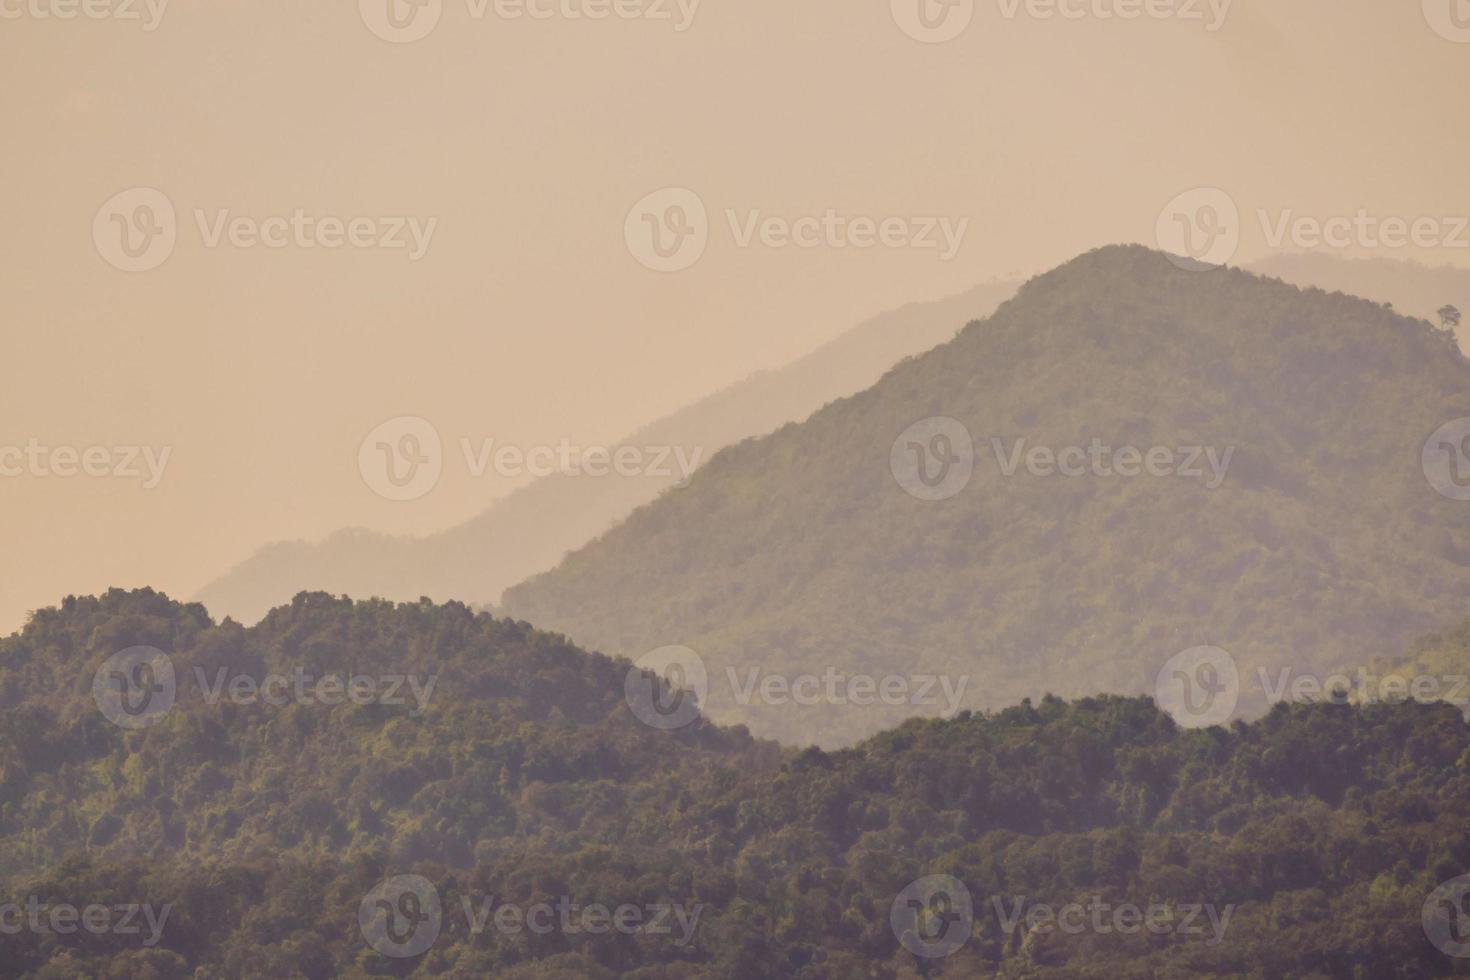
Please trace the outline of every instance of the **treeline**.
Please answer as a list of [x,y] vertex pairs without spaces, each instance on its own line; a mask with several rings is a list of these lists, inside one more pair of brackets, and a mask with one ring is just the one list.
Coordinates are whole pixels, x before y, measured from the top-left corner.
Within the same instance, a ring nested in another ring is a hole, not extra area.
[[[1280,705],[1256,723],[1184,732],[1145,698],[1042,699],[993,713],[911,721],[843,751],[785,749],[702,721],[668,732],[642,724],[624,699],[629,664],[578,651],[562,638],[453,605],[368,603],[304,594],[250,630],[151,592],[114,592],[38,612],[23,632],[0,643],[0,975],[31,978],[624,977],[644,978],[1185,977],[1426,977],[1464,974],[1470,966],[1433,943],[1421,920],[1437,886],[1470,871],[1470,728],[1449,705]],[[425,703],[283,702],[197,690],[197,667],[208,677],[331,676],[436,679]],[[175,672],[173,703],[159,716],[114,724],[93,691],[97,670],[140,644],[166,652]],[[139,932],[37,929],[24,922],[24,905],[147,909]],[[431,905],[390,893],[386,933],[371,924],[374,889],[397,876],[417,876],[433,893],[437,933],[425,950],[396,956]],[[622,929],[584,915],[587,908],[630,911]],[[941,894],[914,884],[935,879],[962,884]]]

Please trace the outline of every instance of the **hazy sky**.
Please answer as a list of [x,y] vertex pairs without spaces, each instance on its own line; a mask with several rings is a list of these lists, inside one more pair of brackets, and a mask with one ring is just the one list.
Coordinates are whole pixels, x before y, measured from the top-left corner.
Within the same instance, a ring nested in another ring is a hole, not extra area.
[[[1270,248],[1256,213],[1415,219],[1467,215],[1469,45],[1456,36],[1449,3],[1235,2],[1220,26],[1205,0],[1178,0],[1194,18],[1103,19],[1116,0],[1064,3],[1081,18],[1039,17],[1004,0],[975,3],[970,26],[948,43],[921,43],[916,0],[702,0],[628,0],[526,0],[550,18],[511,18],[473,0],[432,0],[417,16],[440,20],[422,40],[393,44],[384,0],[314,4],[276,0],[173,0],[150,32],[146,0],[129,4],[142,20],[46,17],[82,0],[0,0],[0,100],[6,177],[0,238],[0,474],[0,516],[0,630],[69,593],[150,584],[184,596],[270,539],[317,536],[347,524],[415,534],[463,520],[509,484],[469,474],[458,442],[603,444],[758,368],[783,364],[872,314],[1014,272],[1034,273],[1104,242],[1155,241],[1159,214],[1176,194],[1201,186],[1221,188],[1240,209],[1238,262]],[[442,479],[419,501],[390,501],[370,490],[358,470],[359,444],[381,421],[406,414],[432,420],[445,444]],[[630,208],[667,187],[688,188],[708,212],[704,255],[680,272],[647,269],[628,242]],[[964,232],[952,257],[940,248],[872,247],[777,247],[779,228],[740,243],[752,217],[822,217],[830,209],[844,219],[891,219],[892,242],[907,242],[935,217]],[[141,476],[48,476],[4,448],[107,447],[91,461],[98,473],[126,462],[112,447],[169,449],[161,482],[149,490],[145,457],[134,463]],[[156,269],[127,273],[113,245],[165,219],[115,195],[140,187],[157,189],[177,213],[174,249]],[[1375,254],[1470,265],[1470,249],[1366,249]],[[252,230],[219,225],[224,212],[259,224],[285,248],[247,247]],[[359,242],[406,241],[408,248],[322,246],[355,217]],[[600,6],[644,15],[593,20],[568,15]],[[283,230],[299,210],[313,233]]]

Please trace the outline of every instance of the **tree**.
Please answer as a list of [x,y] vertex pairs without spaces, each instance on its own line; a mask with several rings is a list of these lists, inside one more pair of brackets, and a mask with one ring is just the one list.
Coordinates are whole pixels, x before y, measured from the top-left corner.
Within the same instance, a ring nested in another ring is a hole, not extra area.
[[1437,311],[1441,321],[1442,328],[1447,332],[1454,332],[1461,322],[1461,313],[1454,305],[1447,305]]

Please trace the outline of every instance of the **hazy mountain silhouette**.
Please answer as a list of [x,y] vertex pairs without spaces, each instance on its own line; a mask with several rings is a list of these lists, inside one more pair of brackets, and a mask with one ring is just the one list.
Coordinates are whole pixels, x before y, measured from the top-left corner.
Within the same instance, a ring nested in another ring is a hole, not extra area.
[[[546,569],[673,485],[676,479],[650,476],[595,478],[559,475],[538,480],[511,493],[468,522],[423,538],[396,537],[360,529],[341,530],[320,542],[273,543],[199,591],[197,598],[217,613],[250,623],[303,590],[408,601],[424,596],[477,603],[494,602],[505,588]],[[950,337],[969,320],[987,314],[1016,290],[1017,282],[996,280],[943,300],[911,304],[869,320],[783,369],[760,372],[632,434],[622,444],[632,446],[678,446],[707,458],[725,446],[802,419],[826,403],[870,385],[901,358],[927,350]]]
[[[1439,495],[1426,478],[1420,455],[1428,436],[1450,420],[1470,415],[1470,366],[1436,328],[1360,298],[1302,289],[1237,270],[1185,270],[1157,251],[1110,246],[1034,279],[987,321],[972,324],[953,341],[895,368],[871,389],[825,408],[807,421],[728,449],[706,464],[685,491],[659,499],[555,569],[507,592],[505,610],[594,648],[632,656],[668,644],[688,645],[706,659],[710,674],[709,713],[794,742],[847,743],[917,709],[906,704],[887,711],[800,710],[758,695],[737,703],[752,677],[825,672],[968,677],[967,708],[1012,703],[1023,695],[1150,691],[1168,658],[1197,644],[1224,646],[1239,662],[1248,698],[1260,666],[1324,667],[1402,650],[1411,637],[1460,618],[1470,593],[1470,505]],[[923,419],[959,419],[974,436],[974,477],[948,500],[916,499],[891,472],[891,453],[910,459],[900,435]],[[1024,449],[1102,446],[1180,449],[1170,464],[1201,475],[1150,476],[1033,474],[1011,462],[1020,438]],[[1220,481],[1204,459],[1188,461],[1189,447],[1208,447],[1224,465]]]

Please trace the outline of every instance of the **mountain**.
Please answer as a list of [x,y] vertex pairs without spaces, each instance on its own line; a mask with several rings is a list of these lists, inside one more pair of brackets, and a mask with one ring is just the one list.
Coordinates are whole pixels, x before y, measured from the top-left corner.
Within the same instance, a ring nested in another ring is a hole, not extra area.
[[[939,721],[915,719],[842,752],[777,747],[695,717],[669,730],[642,724],[627,681],[652,677],[543,633],[454,604],[358,602],[305,593],[249,629],[146,590],[67,599],[0,642],[0,964],[22,980],[190,980],[406,977],[632,980],[910,980],[914,978],[1433,977],[1457,974],[1456,887],[1470,860],[1470,726],[1446,705],[1282,704],[1258,722],[1187,732],[1143,698],[1055,699]],[[407,675],[433,694],[397,704],[381,682]],[[319,679],[351,673],[333,702]],[[168,698],[136,702],[137,680]],[[146,660],[127,660],[135,645],[153,646]],[[272,677],[316,679],[277,687]]]
[[[1148,248],[1115,246],[1097,250],[1027,283],[1016,297],[948,343],[893,369],[870,389],[824,408],[808,420],[720,452],[680,494],[664,496],[547,573],[506,592],[504,610],[606,652],[632,656],[673,643],[694,649],[708,668],[710,716],[794,743],[850,744],[917,710],[994,707],[1050,691],[1066,696],[1152,691],[1170,657],[1201,644],[1223,648],[1237,661],[1247,710],[1261,708],[1261,669],[1319,670],[1403,649],[1410,638],[1463,616],[1470,591],[1470,504],[1439,495],[1427,480],[1421,454],[1431,432],[1470,413],[1470,367],[1438,329],[1363,299],[1296,287],[1232,269],[1191,270]],[[800,709],[793,685],[833,677],[897,678],[891,697]],[[936,698],[936,678],[964,696]]]
[[[408,601],[424,596],[478,603],[496,601],[505,588],[545,569],[677,483],[676,474],[665,477],[643,475],[631,478],[555,475],[518,489],[466,523],[423,538],[394,537],[360,529],[342,530],[319,542],[296,541],[271,543],[199,592],[197,598],[219,613],[250,623],[303,589]],[[783,369],[758,373],[627,437],[620,445],[678,447],[696,462],[735,442],[804,418],[829,401],[866,388],[902,357],[924,351],[951,337],[965,322],[988,313],[1015,291],[1016,282],[995,281],[939,301],[911,304],[867,321]]]
[[[1470,269],[1451,266],[1429,266],[1418,262],[1383,258],[1346,258],[1327,253],[1282,253],[1251,264],[1249,270],[1305,287],[1314,286],[1330,291],[1339,291],[1391,304],[1402,313],[1439,323],[1438,311],[1446,305],[1454,306],[1463,313],[1470,310]],[[1462,322],[1457,332],[1461,349],[1470,354],[1470,326]]]

